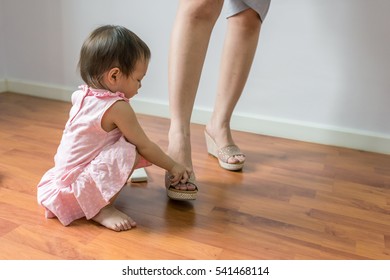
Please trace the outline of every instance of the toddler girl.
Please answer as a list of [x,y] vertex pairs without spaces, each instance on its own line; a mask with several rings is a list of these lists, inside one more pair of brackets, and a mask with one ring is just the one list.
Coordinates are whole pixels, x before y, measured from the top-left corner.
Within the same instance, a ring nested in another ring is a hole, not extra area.
[[[175,186],[186,184],[189,175],[185,168],[170,158],[153,142],[147,137],[137,120],[136,115],[129,103],[129,99],[136,95],[142,80],[146,73],[151,53],[147,45],[134,33],[123,27],[107,25],[98,28],[91,33],[81,48],[79,66],[81,76],[86,84],[72,94],[72,107],[54,161],[54,167],[46,172],[38,185],[37,201],[45,208],[47,218],[57,217],[65,227],[75,220],[85,217],[115,231],[128,230],[137,225],[132,219],[114,207],[113,202],[128,179],[134,169],[154,164],[169,172],[171,184]],[[189,190],[190,196],[195,194]],[[182,187],[176,188],[183,192]]]

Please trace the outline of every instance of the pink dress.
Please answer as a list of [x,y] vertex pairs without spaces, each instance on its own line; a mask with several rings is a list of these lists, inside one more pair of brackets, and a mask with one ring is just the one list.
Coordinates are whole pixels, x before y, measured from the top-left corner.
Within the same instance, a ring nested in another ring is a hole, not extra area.
[[137,153],[134,145],[126,141],[121,132],[117,128],[109,132],[104,131],[101,126],[102,115],[116,102],[129,102],[122,92],[113,93],[106,90],[100,90],[92,89],[86,86],[81,86],[79,90],[74,92],[72,96],[72,105],[69,118],[66,124],[61,141],[54,159],[55,165],[44,174],[38,186],[37,195],[38,201],[45,209],[47,218],[57,217],[64,226],[69,225],[72,221],[85,217],[89,219],[95,216],[103,207],[107,205],[112,197],[119,192],[126,182],[132,169],[147,166],[151,164],[141,157],[137,165],[135,161]]

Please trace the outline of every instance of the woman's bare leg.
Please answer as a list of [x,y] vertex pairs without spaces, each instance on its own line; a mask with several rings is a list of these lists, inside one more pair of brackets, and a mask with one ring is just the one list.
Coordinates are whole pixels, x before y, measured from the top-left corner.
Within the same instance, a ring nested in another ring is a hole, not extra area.
[[[191,172],[193,172],[193,167],[191,155],[190,130],[190,122],[196,94],[212,30],[223,6],[223,1],[219,0],[181,0],[179,6],[171,38],[171,42],[169,58],[169,98],[171,118],[171,122],[169,132],[169,139],[168,154],[173,158],[182,164]],[[191,185],[188,185],[189,190]]]
[[[215,141],[219,149],[234,143],[231,133],[230,126],[230,122],[233,111],[241,95],[247,80],[256,50],[261,26],[261,21],[259,16],[253,9],[248,9],[240,13],[229,18],[227,34],[225,39],[220,69],[220,74],[217,91],[216,101],[212,117],[206,127],[207,132]],[[236,163],[245,161],[245,156],[237,156],[229,158],[229,163]]]

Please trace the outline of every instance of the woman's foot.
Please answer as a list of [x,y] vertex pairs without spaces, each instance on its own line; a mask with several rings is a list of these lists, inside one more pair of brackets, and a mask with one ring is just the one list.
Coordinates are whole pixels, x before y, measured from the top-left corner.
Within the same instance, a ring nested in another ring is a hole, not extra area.
[[92,218],[92,220],[112,230],[117,231],[121,231],[130,230],[131,228],[136,226],[136,223],[128,216],[124,213],[115,208],[114,206],[110,204],[111,205],[105,206],[107,207],[102,208],[98,214]]
[[[237,146],[235,144],[232,137],[230,128],[221,128],[217,129],[215,128],[210,124],[209,123],[206,127],[205,132],[213,141],[215,145],[217,150],[222,150],[226,148],[227,147],[235,147],[239,150]],[[224,161],[228,164],[232,164],[243,165],[245,161],[246,158],[244,154],[240,152],[236,152],[238,153],[234,153],[227,157],[225,155],[225,159]]]
[[169,138],[168,155],[181,164],[185,166],[189,174],[191,179],[191,183],[186,183],[184,184],[180,183],[175,186],[176,189],[194,191],[197,189],[195,181],[195,176],[193,170],[192,160],[191,155],[191,144],[189,135],[184,136],[180,133],[173,133],[169,132]]
[[172,186],[170,183],[169,173],[166,173],[165,178],[165,184],[167,191],[167,196],[172,199],[175,200],[194,200],[197,198],[197,194],[198,190],[193,173],[186,183],[182,184],[182,183]]

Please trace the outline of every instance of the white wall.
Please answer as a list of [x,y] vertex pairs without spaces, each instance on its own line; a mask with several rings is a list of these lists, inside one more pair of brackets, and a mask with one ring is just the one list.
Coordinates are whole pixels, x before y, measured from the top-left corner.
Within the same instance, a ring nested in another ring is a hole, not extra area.
[[[289,138],[375,151],[390,153],[390,93],[390,82],[388,78],[390,71],[390,39],[388,35],[390,0],[293,0],[272,0],[268,16],[263,26],[258,50],[244,94],[237,107],[231,125],[236,129]],[[2,70],[6,75],[8,90],[54,98],[69,100],[69,93],[81,83],[76,68],[79,50],[83,40],[92,29],[99,25],[108,23],[125,25],[142,37],[152,50],[152,60],[140,94],[135,98],[134,106],[137,111],[168,117],[167,62],[169,39],[178,1],[78,0],[1,0],[2,33],[6,40],[1,40],[0,62],[6,58],[6,70],[0,68],[0,81]],[[193,122],[205,123],[212,109],[218,73],[220,52],[227,21],[221,16],[214,30],[195,106]]]
[[0,0],[0,93],[6,90],[5,77],[6,79],[6,55],[4,42],[5,40],[5,36],[3,24],[4,16],[3,17],[4,11],[3,4],[3,0]]
[[[64,0],[60,1],[44,0],[4,0],[6,12],[5,16],[7,34],[8,38],[6,45],[8,60],[13,62],[8,65],[8,77],[12,79],[64,86],[74,88],[81,82],[76,68],[79,52],[82,42],[92,29],[102,24],[123,24],[141,36],[150,46],[153,52],[152,69],[166,63],[167,41],[175,12],[175,3],[171,3],[172,9],[162,16],[158,13],[164,9],[163,1],[144,0],[139,2],[123,0],[106,1],[98,0]],[[167,79],[156,77],[160,82]],[[172,19],[167,21],[166,17]],[[155,7],[150,10],[151,6]],[[149,95],[153,95],[152,91]]]
[[382,0],[326,0],[305,0],[283,1],[274,1],[265,26],[257,58],[247,90],[253,92],[253,97],[246,97],[247,103],[244,99],[238,108],[242,113],[246,110],[268,116],[353,129],[357,129],[377,133],[390,133],[389,111],[390,99],[390,38],[389,33],[390,19],[388,15],[390,8],[390,1]]

